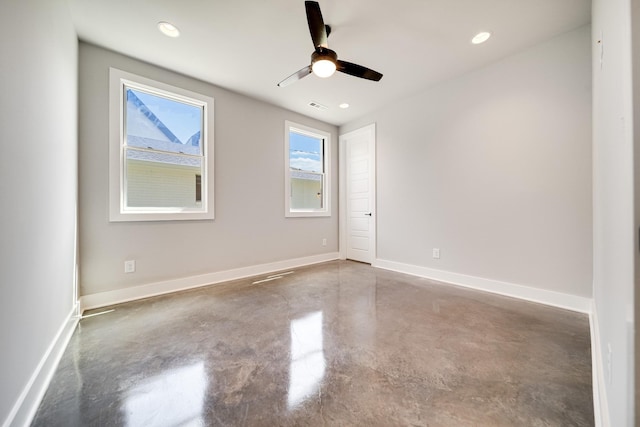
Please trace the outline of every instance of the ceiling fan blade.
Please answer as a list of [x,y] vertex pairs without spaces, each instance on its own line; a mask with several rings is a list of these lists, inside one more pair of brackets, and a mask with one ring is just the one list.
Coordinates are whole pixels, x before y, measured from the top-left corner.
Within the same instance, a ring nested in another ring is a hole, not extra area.
[[354,76],[374,81],[378,81],[384,76],[378,72],[362,66],[352,63],[346,61],[338,60],[337,71],[338,71]]
[[327,33],[326,29],[318,2],[314,1],[305,1],[306,12],[308,24],[312,40],[315,48],[321,47],[328,48],[327,39]]
[[286,78],[282,81],[278,83],[279,88],[280,87],[284,87],[289,85],[299,80],[308,75],[312,72],[311,66],[310,65],[305,67]]

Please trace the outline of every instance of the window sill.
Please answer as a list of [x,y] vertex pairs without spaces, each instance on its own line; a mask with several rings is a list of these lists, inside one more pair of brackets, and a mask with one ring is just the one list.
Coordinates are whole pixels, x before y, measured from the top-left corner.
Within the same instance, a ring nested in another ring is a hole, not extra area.
[[285,213],[285,217],[289,218],[290,217],[331,217],[331,213],[327,211],[305,211],[302,210],[298,211],[290,211]]

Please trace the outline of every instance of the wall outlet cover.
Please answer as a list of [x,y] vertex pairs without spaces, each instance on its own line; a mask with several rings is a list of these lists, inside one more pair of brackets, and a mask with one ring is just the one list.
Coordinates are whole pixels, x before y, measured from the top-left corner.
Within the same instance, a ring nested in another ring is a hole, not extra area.
[[131,273],[135,272],[135,268],[136,268],[135,264],[135,260],[126,260],[124,264],[124,272],[127,273]]

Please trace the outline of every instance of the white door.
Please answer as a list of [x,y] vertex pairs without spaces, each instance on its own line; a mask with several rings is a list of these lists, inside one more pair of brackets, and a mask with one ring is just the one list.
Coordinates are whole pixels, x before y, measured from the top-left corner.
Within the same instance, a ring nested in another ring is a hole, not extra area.
[[346,258],[371,264],[375,258],[375,125],[373,124],[341,136],[340,141],[344,155],[345,198],[346,208],[345,216],[347,220],[343,222],[345,228],[343,241],[346,247]]

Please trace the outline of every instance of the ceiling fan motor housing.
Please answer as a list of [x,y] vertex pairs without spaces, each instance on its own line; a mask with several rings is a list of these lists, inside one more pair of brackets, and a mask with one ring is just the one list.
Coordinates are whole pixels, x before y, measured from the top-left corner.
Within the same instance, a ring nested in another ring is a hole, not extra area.
[[322,47],[318,47],[311,55],[311,62],[312,66],[315,62],[322,60],[327,60],[337,64],[337,56],[336,52],[330,49]]

